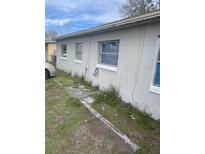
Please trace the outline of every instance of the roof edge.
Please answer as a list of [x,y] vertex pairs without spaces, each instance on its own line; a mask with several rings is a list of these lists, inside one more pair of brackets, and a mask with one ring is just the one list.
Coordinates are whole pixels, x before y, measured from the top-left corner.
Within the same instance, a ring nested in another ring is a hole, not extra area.
[[45,40],[45,43],[56,43],[56,41],[50,40]]
[[[59,40],[73,37],[89,34],[96,32],[99,32],[105,30],[103,31],[107,30],[112,29],[114,26],[115,28],[130,24],[135,23],[142,21],[149,20],[155,18],[160,17],[160,10],[156,10],[158,11],[155,11],[141,15],[124,19],[119,20],[112,22],[101,25],[87,29],[71,33],[59,36],[56,37],[56,40]],[[149,22],[155,22],[153,21],[155,20],[151,21]]]

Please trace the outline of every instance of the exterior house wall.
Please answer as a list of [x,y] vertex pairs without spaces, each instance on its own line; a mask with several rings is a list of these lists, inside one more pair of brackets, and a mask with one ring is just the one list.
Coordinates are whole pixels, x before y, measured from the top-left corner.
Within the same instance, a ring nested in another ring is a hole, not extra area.
[[45,60],[48,61],[48,45],[49,44],[45,43]]
[[54,43],[47,43],[47,59],[50,63],[52,60],[52,56],[53,56],[56,49],[56,44]]
[[[158,43],[158,37],[160,34],[160,26],[159,22],[156,22],[128,28],[98,34],[90,35],[62,40],[57,40],[57,68],[68,72],[72,72],[72,74],[85,75],[87,80],[91,81],[95,85],[99,85],[100,89],[104,89],[108,88],[112,85],[120,90],[119,92],[123,100],[130,103],[134,106],[138,107],[140,110],[144,110],[152,115],[152,118],[159,119],[160,115],[160,95],[150,91],[150,87],[153,80],[153,72],[155,68],[157,52],[156,48]],[[112,71],[99,68],[99,76],[95,77],[93,74],[96,68],[96,65],[99,64],[99,41],[105,41],[108,40],[120,40],[119,46],[119,50],[117,71]],[[82,63],[75,62],[75,43],[77,43],[82,41],[83,45]],[[62,58],[61,56],[60,45],[64,43],[67,44],[67,58]],[[87,68],[87,71],[84,70]]]

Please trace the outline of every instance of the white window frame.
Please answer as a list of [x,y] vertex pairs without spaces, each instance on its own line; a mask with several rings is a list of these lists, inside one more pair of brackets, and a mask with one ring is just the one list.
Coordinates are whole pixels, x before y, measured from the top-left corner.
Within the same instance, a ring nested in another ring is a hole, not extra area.
[[160,56],[160,38],[157,39],[156,55],[155,58],[156,56],[155,60],[156,58],[155,62],[155,66],[153,72],[151,84],[150,89],[151,92],[158,94],[160,94],[160,86],[156,86],[154,82],[155,82],[156,74],[157,64],[161,62],[159,61],[158,60],[158,56]]
[[117,67],[107,66],[108,65],[97,64],[96,67],[97,68],[110,71],[113,72],[117,72]]
[[[77,42],[79,43],[75,43],[75,60],[73,60],[77,63],[82,63],[82,60],[83,56],[82,58],[83,52],[83,43],[81,42]],[[79,54],[80,52],[81,56],[81,59],[77,58],[77,52]],[[81,44],[81,51],[78,51],[78,45]]]
[[[60,44],[61,58],[62,59],[66,59],[67,57],[67,44]],[[66,50],[63,50],[63,46],[66,46]],[[63,52],[64,51],[66,52]]]
[[[99,69],[100,68],[105,69],[106,71],[106,69],[114,72],[117,71],[118,61],[119,57],[119,50],[120,44],[120,40],[119,39],[117,40],[111,40],[103,41],[99,41],[99,64],[97,65]],[[118,53],[105,53],[108,54],[118,55],[117,64],[117,65],[113,65],[104,63],[101,63],[101,55],[104,54],[106,54],[102,52],[102,43],[110,43],[111,42],[118,42],[119,46],[118,44]]]

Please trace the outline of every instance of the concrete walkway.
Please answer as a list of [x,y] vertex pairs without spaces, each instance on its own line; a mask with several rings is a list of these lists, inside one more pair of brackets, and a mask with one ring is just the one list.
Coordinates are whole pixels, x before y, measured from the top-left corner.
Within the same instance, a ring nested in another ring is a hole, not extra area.
[[92,104],[95,100],[94,101],[95,92],[91,92],[82,85],[77,86],[79,87],[75,87],[71,86],[65,88],[68,90],[69,95],[80,100],[83,105],[97,118],[102,122],[109,128],[125,142],[134,152],[139,149],[140,149],[139,145],[138,145],[133,142],[122,132],[118,129],[111,123],[99,113],[94,109],[92,108],[90,104]]

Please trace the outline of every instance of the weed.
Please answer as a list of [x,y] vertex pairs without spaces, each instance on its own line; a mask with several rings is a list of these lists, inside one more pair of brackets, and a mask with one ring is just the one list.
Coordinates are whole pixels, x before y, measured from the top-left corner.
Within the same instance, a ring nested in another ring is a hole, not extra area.
[[66,107],[72,106],[73,107],[80,107],[81,104],[80,103],[78,99],[74,98],[70,98],[65,101]]
[[79,84],[81,84],[85,86],[85,88],[86,88],[92,91],[98,91],[99,89],[99,87],[97,86],[93,86],[92,82],[87,80],[86,80],[84,76],[79,76],[79,75],[75,73],[76,74],[72,74],[72,72],[67,72],[61,71],[57,69],[56,78],[57,79],[65,86],[73,85],[77,87],[78,87]]
[[90,81],[86,81],[85,77],[83,76],[81,76],[80,79],[80,83],[86,86],[92,87],[92,82]]
[[67,76],[72,76],[72,73],[70,72],[66,73],[69,75]]
[[[102,136],[102,133],[97,131],[92,131],[97,129],[101,130],[101,127],[99,127],[99,121],[80,103],[78,99],[72,98],[63,87],[59,85],[51,79],[52,80],[46,80],[46,86],[45,110],[46,114],[45,119],[46,119],[45,124],[45,154],[60,153],[75,153],[73,154],[82,153],[112,153],[119,153],[125,152],[120,148],[115,145],[118,138],[113,138],[109,137],[110,132],[106,128],[102,132],[106,134],[105,136]],[[75,78],[64,72],[57,70],[57,74],[54,80],[57,80],[64,86],[68,85],[75,86],[75,81],[76,83],[80,83],[79,79]],[[119,140],[117,144],[122,144]],[[114,144],[109,144],[113,142]],[[80,86],[78,84],[76,86]]]
[[84,76],[82,76],[84,75],[80,76],[80,82],[82,83],[86,82]]
[[[129,103],[124,103],[120,98],[117,90],[113,87],[112,87],[107,90],[103,91],[95,97],[96,101],[95,102],[92,106],[105,117],[110,121],[118,128],[123,132],[129,136],[133,141],[140,145],[141,149],[135,153],[140,154],[148,153],[151,154],[158,154],[160,149],[159,145],[160,127],[160,122],[151,118],[150,115],[145,112],[146,110],[145,111],[141,111],[135,107],[134,107]],[[131,133],[137,131],[140,135],[141,133],[140,137],[133,135],[136,133]]]
[[74,74],[73,77],[77,79],[79,78],[78,74]]
[[102,102],[107,104],[114,105],[119,102],[121,102],[120,96],[119,95],[119,91],[115,88],[112,86],[110,88],[104,91],[103,91],[97,95],[95,97],[96,103],[102,103]]
[[126,108],[123,108],[119,107],[119,111],[120,109],[122,113],[123,111],[126,115],[127,114],[135,115],[133,116],[137,118],[135,120],[139,127],[141,127],[141,129],[154,132],[158,135],[159,131],[159,121],[155,120],[151,118],[150,114],[148,114],[144,111],[140,111],[138,108],[134,107],[129,103],[126,103]]
[[97,91],[99,91],[99,86],[97,85],[92,87],[94,88],[93,89]]

